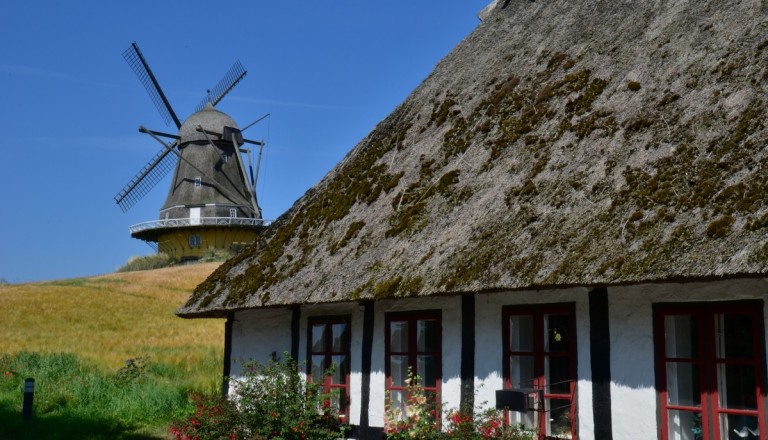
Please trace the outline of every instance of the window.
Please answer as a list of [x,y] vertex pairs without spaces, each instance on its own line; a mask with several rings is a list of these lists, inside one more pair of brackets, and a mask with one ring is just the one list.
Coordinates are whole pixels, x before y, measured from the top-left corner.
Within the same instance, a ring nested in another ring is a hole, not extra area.
[[195,182],[194,185],[197,189],[198,188],[202,186],[202,178],[198,176],[198,177],[195,178]]
[[233,208],[230,208],[230,217],[233,218],[237,218],[237,209]]
[[[350,360],[350,318],[346,316],[337,316],[335,317],[313,317],[308,319],[308,378],[311,382],[322,385],[324,393],[330,394],[330,399],[325,403],[344,420],[348,420],[349,412],[349,382]],[[331,374],[325,375],[330,370]]]
[[409,371],[420,378],[420,382],[428,399],[428,403],[433,409],[437,422],[440,412],[439,396],[441,377],[441,316],[440,311],[423,311],[407,313],[391,313],[386,315],[386,338],[385,342],[386,362],[386,384],[388,404],[390,408],[400,408],[401,414],[405,414],[408,397],[407,392],[407,382]]
[[535,402],[539,411],[517,412],[510,411],[507,415],[509,422],[513,424],[523,423],[528,428],[539,429],[541,436],[554,436],[558,438],[576,438],[575,422],[576,417],[575,398],[576,383],[575,328],[574,305],[546,305],[544,306],[524,307],[508,306],[503,309],[504,383],[506,389],[531,389],[542,390],[543,402]]
[[201,236],[197,234],[193,234],[189,235],[189,244],[190,248],[197,248],[201,247]]
[[762,303],[755,302],[750,304],[712,303],[704,305],[656,305],[655,312],[657,363],[657,385],[660,392],[661,406],[662,440],[734,439],[765,439],[765,416],[762,377],[763,379],[762,314]]

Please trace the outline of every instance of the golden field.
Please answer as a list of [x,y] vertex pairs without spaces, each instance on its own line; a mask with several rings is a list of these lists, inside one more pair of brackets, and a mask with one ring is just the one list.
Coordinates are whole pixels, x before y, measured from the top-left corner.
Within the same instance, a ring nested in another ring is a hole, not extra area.
[[[224,324],[223,319],[202,319],[188,320],[177,317],[173,312],[184,303],[196,285],[205,279],[221,263],[204,263],[152,270],[116,273],[92,277],[13,285],[0,285],[0,308],[3,312],[0,322],[0,354],[27,351],[43,353],[72,353],[102,368],[113,370],[121,367],[128,358],[149,357],[150,362],[168,365],[195,373],[206,363],[210,374],[211,359],[220,364],[222,359]],[[221,373],[220,367],[212,372]]]

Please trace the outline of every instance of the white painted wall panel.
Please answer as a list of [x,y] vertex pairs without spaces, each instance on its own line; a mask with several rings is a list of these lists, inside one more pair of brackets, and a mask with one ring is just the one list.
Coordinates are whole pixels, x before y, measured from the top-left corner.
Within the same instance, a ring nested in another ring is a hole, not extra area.
[[232,356],[231,375],[238,378],[242,373],[242,360],[252,360],[263,363],[268,362],[273,351],[280,358],[285,351],[290,351],[291,345],[291,311],[287,309],[259,309],[235,312],[232,330]]
[[[650,284],[608,288],[611,352],[611,410],[614,438],[656,438],[658,405],[655,387],[652,304],[661,302],[714,301],[749,299],[764,299],[768,293],[768,283],[763,278],[702,283],[678,284]],[[502,369],[502,306],[509,305],[576,303],[578,431],[581,439],[594,440],[590,350],[589,304],[587,288],[568,289],[497,293],[476,295],[476,322],[475,383],[476,403],[492,407],[495,403],[495,390],[503,388]],[[375,313],[370,392],[369,421],[371,426],[383,426],[385,418],[385,380],[384,323],[385,313],[438,309],[442,311],[442,405],[444,410],[458,408],[460,403],[461,329],[461,297],[441,297],[377,301],[374,306]],[[287,309],[264,309],[236,312],[233,327],[232,355],[235,360],[246,358],[266,362],[273,351],[281,355],[291,347],[291,311]],[[363,307],[356,303],[302,306],[301,318],[300,361],[306,358],[306,323],[309,316],[347,314],[352,316],[351,405],[351,423],[359,423],[361,376],[361,355],[363,324]],[[240,362],[232,363],[232,375],[239,375]]]
[[362,359],[361,351],[362,347],[363,319],[363,307],[355,303],[339,303],[335,304],[311,305],[302,307],[301,312],[299,355],[299,361],[302,366],[302,371],[306,371],[307,353],[307,326],[308,318],[323,316],[347,315],[351,316],[351,345],[350,350],[351,354],[350,369],[350,424],[359,424],[360,414],[361,372],[362,367],[361,363]]
[[588,289],[580,288],[573,289],[526,291],[476,295],[476,315],[475,384],[476,405],[484,404],[484,407],[495,407],[495,391],[503,388],[503,376],[502,307],[509,305],[521,305],[575,303],[577,367],[577,412],[579,437],[584,440],[593,440],[593,425],[591,375]]
[[768,291],[768,283],[762,279],[744,279],[682,284],[649,284],[608,288],[611,341],[611,369],[612,379],[611,390],[613,437],[618,439],[625,438],[657,438],[658,397],[655,387],[655,377],[652,304],[657,303],[669,303],[711,301],[726,301],[750,299],[764,299]]
[[386,395],[385,384],[385,349],[384,345],[385,325],[385,314],[392,312],[408,312],[422,310],[441,310],[442,316],[442,364],[441,403],[443,410],[459,408],[461,387],[460,380],[461,348],[461,297],[442,297],[438,299],[432,298],[412,298],[396,300],[384,300],[376,303],[375,314],[374,337],[371,384],[370,421],[371,426],[383,426],[385,418],[385,399]]

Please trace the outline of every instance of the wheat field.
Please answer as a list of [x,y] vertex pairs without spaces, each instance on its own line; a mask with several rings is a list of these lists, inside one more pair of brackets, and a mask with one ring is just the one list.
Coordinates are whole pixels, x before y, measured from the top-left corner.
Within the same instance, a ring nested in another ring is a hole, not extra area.
[[126,360],[138,357],[148,357],[150,362],[164,364],[192,373],[202,367],[210,370],[212,357],[220,364],[222,355],[224,321],[220,319],[204,319],[186,320],[175,316],[174,311],[184,303],[196,285],[205,279],[221,263],[204,263],[152,270],[116,273],[92,277],[13,285],[0,285],[0,308],[3,312],[0,322],[0,353],[16,353],[22,351],[45,353],[72,353],[105,369],[114,371],[124,365]]

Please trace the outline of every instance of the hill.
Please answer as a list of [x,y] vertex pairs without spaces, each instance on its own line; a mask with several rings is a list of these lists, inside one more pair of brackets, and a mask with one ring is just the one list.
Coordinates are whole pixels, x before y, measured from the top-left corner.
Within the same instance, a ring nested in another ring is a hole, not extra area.
[[114,370],[122,366],[127,359],[148,356],[151,362],[191,367],[213,357],[220,360],[224,323],[220,320],[203,320],[191,321],[180,319],[173,312],[182,305],[196,285],[207,277],[221,263],[207,263],[144,271],[116,273],[100,276],[15,285],[0,285],[0,309],[5,312],[0,322],[0,353],[15,353],[21,351],[30,351],[44,353],[73,353],[106,369]]

